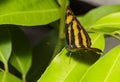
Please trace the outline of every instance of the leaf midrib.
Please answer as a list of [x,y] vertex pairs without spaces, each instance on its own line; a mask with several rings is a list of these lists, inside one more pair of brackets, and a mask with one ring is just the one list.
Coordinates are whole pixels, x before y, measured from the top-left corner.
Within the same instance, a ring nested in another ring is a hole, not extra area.
[[23,11],[19,12],[21,11],[12,13],[1,15],[0,16],[0,17],[12,15],[22,14],[35,13],[42,13],[49,12],[53,11],[51,12],[56,11],[58,11],[58,9],[53,9],[49,10],[41,10],[37,11],[39,10],[29,11]]
[[108,72],[106,77],[105,78],[104,82],[107,82],[108,79],[113,70],[114,66],[115,68],[116,63],[118,60],[120,56],[120,52],[117,54],[119,54],[116,58]]
[[5,63],[6,63],[6,60],[2,54],[4,54],[0,48],[0,57],[2,58],[2,62]]
[[24,74],[25,73],[22,65],[21,62],[17,56],[16,56],[14,51],[13,50],[13,54],[21,70],[22,74]]

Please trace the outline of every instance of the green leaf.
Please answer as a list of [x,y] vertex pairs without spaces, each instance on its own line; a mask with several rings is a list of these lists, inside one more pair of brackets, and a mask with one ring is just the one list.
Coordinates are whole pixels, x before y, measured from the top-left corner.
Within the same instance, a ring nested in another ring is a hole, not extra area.
[[11,43],[11,38],[10,33],[7,27],[3,26],[1,26],[0,29],[0,62],[1,60],[4,64],[7,63],[11,54],[11,46],[12,48]]
[[[78,82],[80,77],[82,77],[82,76],[87,69],[88,69],[90,65],[94,63],[99,57],[98,53],[97,56],[95,53],[87,52],[82,51],[78,53],[72,53],[71,58],[70,56],[69,58],[70,54],[66,49],[64,49],[55,57],[47,68],[43,75],[41,77],[38,81],[39,82]],[[93,46],[97,47],[97,45],[95,45],[96,41],[98,41],[100,40],[101,41],[101,44],[104,40],[103,41],[101,40],[103,36],[101,34],[101,38],[100,36],[96,37],[93,36],[97,35],[96,36],[99,34],[91,34],[92,39],[96,39],[96,40],[93,40],[94,44],[93,42]],[[101,47],[100,49],[102,49]],[[97,39],[100,39],[98,40]],[[99,44],[98,45],[99,47]]]
[[25,35],[18,27],[12,26],[8,29],[10,29],[12,36],[12,47],[13,45],[12,54],[10,59],[10,63],[20,72],[25,76],[26,76],[27,72],[28,72],[31,65],[32,57],[32,52],[31,47],[29,43],[29,41],[27,37]]
[[91,38],[92,47],[95,48],[101,49],[103,52],[105,47],[104,35],[99,33],[89,33],[89,34]]
[[114,32],[120,35],[120,30],[118,30],[116,31]]
[[0,72],[0,82],[21,82],[21,80],[15,76],[10,73],[2,72]]
[[[71,54],[66,54],[69,52],[65,49],[63,49],[54,59],[48,67],[44,73],[38,81],[39,82],[52,82],[50,81],[55,82],[78,82],[79,78],[81,77],[91,64],[92,63],[98,58],[98,56],[94,57],[96,55],[92,56],[94,55],[85,54],[87,55],[83,54],[79,54],[81,55],[76,54],[72,54],[71,58],[68,56]],[[86,57],[89,55],[91,57]],[[89,59],[93,59],[92,61]]]
[[80,82],[119,82],[120,80],[119,75],[120,77],[120,63],[119,65],[120,59],[120,45],[118,45],[118,46],[109,51],[107,54],[100,59],[93,65],[89,68],[80,80]]
[[101,18],[102,19],[100,19],[94,23],[91,27],[100,31],[105,32],[114,32],[118,30],[120,30],[120,12],[116,13],[114,13]]
[[29,26],[36,25],[44,25],[52,22],[56,20],[60,17],[58,6],[55,0],[8,0],[6,1],[0,1],[1,5],[0,6],[0,24],[8,24],[23,25]]
[[87,28],[93,25],[96,21],[100,19],[100,18],[112,13],[119,12],[120,12],[120,5],[108,5],[106,6],[102,6],[92,10],[85,15],[81,21],[82,25]]
[[[65,1],[60,0],[56,0],[61,7],[63,4],[61,4],[65,2]],[[69,5],[69,0],[66,0],[66,6],[67,5]]]

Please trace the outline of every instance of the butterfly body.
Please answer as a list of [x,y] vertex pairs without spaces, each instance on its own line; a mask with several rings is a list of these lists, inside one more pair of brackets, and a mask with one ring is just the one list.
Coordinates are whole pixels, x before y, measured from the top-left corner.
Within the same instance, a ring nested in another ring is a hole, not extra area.
[[65,32],[67,43],[66,49],[72,52],[80,51],[81,50],[85,50],[98,52],[102,52],[102,51],[96,48],[91,48],[91,40],[88,34],[80,23],[75,16],[72,11],[68,6],[66,10],[65,23]]

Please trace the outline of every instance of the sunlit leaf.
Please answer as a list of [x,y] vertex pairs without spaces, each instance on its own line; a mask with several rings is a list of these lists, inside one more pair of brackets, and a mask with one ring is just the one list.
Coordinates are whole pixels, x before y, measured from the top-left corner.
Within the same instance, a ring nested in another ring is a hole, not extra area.
[[116,13],[115,13],[108,15],[104,17],[103,17],[94,23],[91,27],[100,31],[105,32],[114,32],[120,30],[120,12]]
[[99,33],[91,33],[89,34],[91,38],[92,47],[95,48],[102,49],[100,50],[104,51],[105,45],[104,35],[103,35]]
[[87,28],[89,28],[91,26],[98,20],[102,17],[103,17],[112,13],[119,12],[120,12],[120,5],[108,5],[106,6],[102,6],[94,9],[89,12],[85,15],[81,21],[82,25]]
[[21,80],[15,76],[10,73],[2,72],[0,72],[0,82],[21,82]]
[[[78,82],[80,77],[82,77],[82,76],[84,73],[90,66],[92,64],[99,58],[99,55],[97,54],[88,52],[84,53],[84,51],[80,51],[79,53],[72,53],[70,57],[70,54],[66,49],[63,49],[52,61],[44,73],[38,81],[39,82],[51,82],[49,81],[56,82]],[[92,39],[96,39],[97,40],[93,40],[93,45],[94,46],[96,47],[100,45],[99,43],[98,45],[94,44],[94,43],[98,41],[98,40],[102,42],[101,43],[105,44],[104,43],[104,39],[103,41],[102,38],[101,39],[99,35],[98,37],[93,37],[93,35],[96,36],[94,35],[98,36],[96,35],[98,34],[91,34]],[[100,36],[102,37],[104,36]],[[104,46],[100,46],[102,47]],[[101,49],[103,48],[99,48]]]
[[120,81],[119,74],[120,76],[120,71],[119,67],[120,69],[120,63],[119,65],[120,59],[120,45],[117,46],[111,50],[104,56],[93,65],[89,68],[80,80],[80,82],[118,82]]
[[31,26],[32,25],[42,25],[50,23],[58,19],[59,17],[59,9],[55,0],[6,0],[8,1],[4,0],[1,0],[0,3],[0,24],[8,24],[23,25]]

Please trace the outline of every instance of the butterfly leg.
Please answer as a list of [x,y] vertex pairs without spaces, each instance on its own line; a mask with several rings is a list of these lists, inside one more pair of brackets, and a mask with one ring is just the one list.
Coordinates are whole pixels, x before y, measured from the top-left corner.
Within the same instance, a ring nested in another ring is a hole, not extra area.
[[71,59],[72,51],[71,53],[70,51],[69,58],[69,65],[71,61]]

